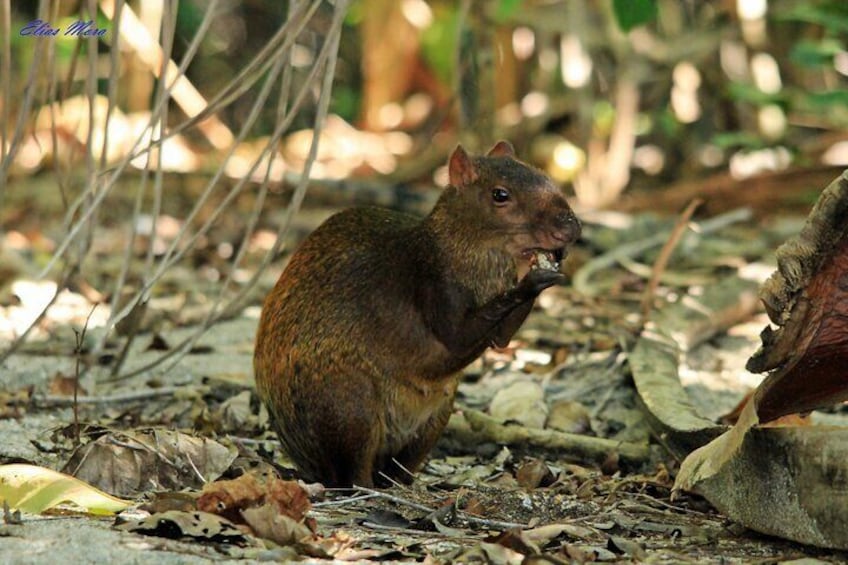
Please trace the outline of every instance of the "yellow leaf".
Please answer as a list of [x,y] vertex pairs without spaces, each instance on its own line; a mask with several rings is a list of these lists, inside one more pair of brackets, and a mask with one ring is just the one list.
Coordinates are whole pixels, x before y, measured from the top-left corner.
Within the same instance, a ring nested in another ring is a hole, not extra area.
[[61,503],[70,502],[84,508],[91,514],[113,514],[130,506],[132,502],[114,497],[98,489],[71,476],[41,467],[23,464],[11,464],[9,465],[0,465],[0,502],[5,501],[11,508],[33,513],[40,513]]

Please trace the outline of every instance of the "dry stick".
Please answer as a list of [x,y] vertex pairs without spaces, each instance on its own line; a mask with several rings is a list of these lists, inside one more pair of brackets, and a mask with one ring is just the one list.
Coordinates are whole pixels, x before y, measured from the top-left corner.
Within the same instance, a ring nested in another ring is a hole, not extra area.
[[[206,221],[182,247],[178,252],[177,249],[189,228],[190,224],[217,184],[224,171],[223,165],[218,168],[191,211],[185,219],[183,225],[161,260],[157,269],[147,280],[136,296],[117,312],[113,312],[110,322],[107,326],[107,331],[118,321],[127,315],[135,305],[145,296],[167,269],[180,260],[199,238],[203,236],[226,208],[229,203],[240,191],[259,165],[257,160],[246,174],[228,194],[224,200]],[[322,63],[327,60],[328,49],[324,48],[319,55],[286,119],[277,126],[271,137],[274,140],[278,140],[291,124],[298,110],[311,92],[310,88]],[[225,163],[237,148],[235,143],[224,158]],[[149,149],[174,132],[160,136],[159,140],[151,143]],[[245,126],[240,134],[237,143],[246,136],[248,130]],[[282,49],[288,49],[293,42],[283,43]],[[283,28],[288,28],[288,23]]]
[[[143,197],[147,189],[150,172],[152,154],[147,152],[140,182],[136,195],[136,200],[130,221],[129,232],[120,274],[115,284],[110,319],[114,319],[114,312],[117,308],[118,301],[123,295],[123,285],[132,266],[133,248],[143,204]],[[156,237],[158,217],[161,210],[163,179],[163,170],[161,165],[163,153],[162,146],[155,155],[157,159],[154,173],[152,209],[150,213],[151,223],[149,244],[147,250],[143,273],[151,272],[154,260],[154,242]],[[146,302],[140,302],[135,306],[142,310],[142,314],[131,318],[121,351],[112,364],[110,376],[117,375],[126,359],[140,329]],[[173,2],[167,2],[165,6],[165,13],[161,17],[160,25],[162,29],[162,67],[170,59],[176,27],[176,10],[172,10]],[[156,87],[155,98],[161,110],[157,116],[159,133],[166,130],[169,106],[166,102],[170,93],[165,81],[159,80]],[[121,16],[123,2],[119,2],[115,16],[116,26]],[[110,332],[105,331],[99,348],[104,347]],[[164,67],[159,75],[164,75]]]
[[[116,34],[113,33],[112,41],[110,47],[110,71],[107,86],[107,112],[105,118],[103,129],[103,144],[101,152],[99,166],[100,170],[105,170],[107,163],[107,159],[109,143],[109,126],[116,104],[116,100],[118,81],[120,74],[120,63],[121,59],[120,46],[120,33]],[[118,0],[117,8],[113,20],[114,27],[120,29],[121,20],[121,16],[123,12],[124,0]]]
[[179,386],[171,386],[142,391],[135,391],[111,395],[101,396],[84,396],[74,399],[63,396],[53,395],[33,396],[33,402],[40,407],[60,407],[72,405],[75,403],[82,405],[117,404],[141,401],[167,396],[172,396],[178,393],[185,392],[187,388],[184,384]]
[[[93,35],[85,39],[87,43],[87,59],[88,67],[85,79],[85,88],[88,100],[88,129],[86,136],[85,168],[86,174],[86,201],[87,207],[91,207],[94,201],[93,196],[97,191],[98,177],[93,149],[93,144],[95,125],[95,103],[97,95],[97,63],[98,59],[97,46],[98,38]],[[74,261],[81,265],[92,244],[97,226],[97,210],[93,210],[88,219],[84,236],[78,241],[78,251]],[[88,0],[87,7],[88,14],[91,19],[96,19],[97,13],[96,0]],[[85,15],[81,6],[81,16],[85,22]]]
[[[313,71],[319,70],[324,62],[324,75],[310,150],[304,168],[304,174],[287,209],[274,245],[266,254],[256,273],[231,302],[236,302],[249,291],[258,279],[259,274],[269,264],[281,247],[290,225],[291,219],[300,207],[308,184],[310,170],[317,156],[317,147],[327,114],[335,66],[338,54],[338,47],[343,20],[349,1],[345,0],[336,3],[336,13],[328,35],[328,41],[318,58]],[[181,360],[200,336],[213,324],[229,312],[226,308],[217,314],[213,309],[198,331],[193,334],[159,358],[148,364],[121,375],[116,378],[128,378],[151,369],[173,356],[177,357],[165,370],[169,370]],[[296,108],[298,108],[315,75],[311,73],[288,115],[293,116]],[[287,119],[277,127],[272,135],[272,140],[278,139],[291,123]],[[259,158],[235,188],[240,188],[259,166]],[[213,221],[229,200],[225,199],[208,220]],[[191,246],[198,236],[197,234],[186,246]],[[237,190],[233,189],[228,198]],[[207,229],[208,223],[201,230]]]
[[375,498],[379,498],[379,494],[368,493],[363,495],[358,495],[326,501],[321,501],[312,503],[312,508],[318,508],[334,506],[342,506],[348,504]]
[[[203,112],[194,118],[191,118],[160,136],[158,140],[147,144],[143,149],[138,149],[148,130],[151,130],[162,109],[163,102],[154,108],[146,130],[140,134],[127,154],[123,157],[112,171],[109,179],[97,195],[93,204],[78,220],[59,244],[47,265],[43,268],[40,276],[44,276],[65,253],[70,245],[75,239],[95,207],[101,204],[131,161],[147,153],[154,147],[160,146],[163,140],[175,135],[205,117]],[[198,48],[203,35],[211,23],[211,17],[205,17],[177,72],[184,74],[187,67]],[[283,26],[279,34],[286,40],[282,43],[286,49],[290,48],[296,37],[287,26]],[[117,315],[113,314],[107,327],[107,331],[119,319],[127,314],[139,299],[137,298]],[[213,0],[207,11],[207,16],[212,14],[219,0]],[[0,170],[0,181],[4,178],[3,173],[10,157],[6,157]],[[304,28],[308,20],[304,17],[297,28],[297,34]],[[306,16],[310,16],[321,2],[317,0]],[[260,71],[267,68],[271,63],[263,62]],[[140,294],[146,293],[153,284],[148,284]],[[244,82],[241,87],[246,90],[252,83]],[[205,112],[213,112],[212,101]],[[251,78],[257,81],[260,75],[256,72]],[[160,272],[153,276],[157,280],[162,276]],[[260,54],[267,53],[270,43]],[[247,68],[251,68],[258,59],[257,57]],[[216,173],[216,181],[221,175]],[[239,78],[245,74],[240,73]]]
[[[662,232],[641,240],[619,246],[600,256],[593,259],[584,265],[574,276],[572,280],[572,286],[580,293],[589,296],[597,295],[596,289],[589,282],[590,278],[598,271],[616,264],[620,258],[627,258],[636,256],[654,247],[662,245],[668,238],[668,232]],[[697,224],[697,231],[701,234],[707,234],[715,232],[735,223],[748,220],[753,216],[749,208],[739,208],[714,217]]]
[[[196,241],[206,233],[213,223],[242,188],[258,167],[262,160],[256,160],[248,171],[219,205],[210,217],[183,245],[183,249],[176,251],[188,231],[190,223],[201,209],[201,204],[208,198],[224,171],[223,166],[218,169],[193,209],[185,219],[182,227],[165,253],[156,273],[160,273],[181,259],[187,250],[193,246]],[[328,59],[334,42],[330,39],[316,61],[292,110],[283,122],[275,128],[272,139],[281,137],[283,132],[287,130],[295,116],[295,112],[306,99],[306,94],[312,92],[309,87],[318,76],[318,71]],[[251,113],[237,140],[239,144],[249,134],[249,127],[258,116],[259,105],[254,105],[255,112]],[[320,129],[313,131],[312,148],[317,146]],[[235,143],[224,158],[224,162],[228,161],[237,148]],[[340,24],[336,28],[336,33],[340,32]]]
[[[56,62],[56,41],[49,41],[47,67],[50,71],[48,84],[47,105],[49,115],[52,150],[54,154],[53,167],[58,191],[61,198],[66,222],[69,217],[70,203],[68,195],[70,172],[73,165],[70,158],[63,172],[61,159],[58,158],[59,144],[56,125],[57,121],[56,113],[59,106],[58,100],[65,98],[70,87],[70,79],[74,71],[80,43],[76,44],[77,48],[72,56],[71,67],[68,74],[65,92],[57,98],[59,85],[58,66]],[[58,19],[59,2],[53,2],[50,22]]]
[[[100,205],[115,185],[117,181],[131,161],[149,151],[154,144],[150,144],[143,149],[136,152],[144,139],[147,133],[153,126],[161,112],[164,101],[160,102],[151,112],[151,117],[145,130],[139,134],[129,151],[116,165],[111,171],[109,179],[98,193],[92,206],[70,227],[68,232],[57,247],[50,260],[40,273],[40,277],[44,277],[53,267],[58,260],[63,256],[82,228],[95,207]],[[198,32],[193,39],[180,66],[179,72],[184,73],[197,49],[202,39],[201,32],[205,32],[211,24],[211,13],[219,0],[211,0],[211,4],[207,11],[207,16],[202,21]],[[2,177],[2,170],[0,170],[0,180]],[[38,42],[37,47],[43,43]]]
[[[122,296],[124,285],[132,266],[133,250],[145,194],[147,190],[150,171],[150,161],[151,153],[147,153],[136,192],[132,215],[128,227],[128,233],[120,270],[113,287],[109,319],[106,324],[109,328]],[[155,96],[157,107],[161,109],[155,116],[151,116],[151,124],[156,120],[159,124],[159,130],[163,131],[169,106],[166,102],[164,81],[157,81]],[[139,327],[142,315],[129,326],[122,350],[113,364],[113,372],[120,367],[129,351]],[[150,233],[152,234],[151,243],[155,237],[157,221],[161,202],[161,185],[154,182]],[[114,8],[113,25],[119,29],[124,5],[124,0],[120,0]],[[171,25],[167,30],[163,31],[163,41],[167,42],[163,49],[166,55],[170,57],[170,44],[169,37],[174,33],[175,25]],[[147,258],[142,273],[149,272],[152,266],[154,245],[148,245]],[[120,52],[121,33],[113,34],[112,53]],[[197,34],[204,30],[213,12],[214,6],[206,14]],[[102,336],[97,350],[103,349],[110,334],[107,330]],[[190,58],[194,55],[191,50],[186,56]],[[115,75],[115,65],[110,76]],[[151,136],[155,128],[151,127]]]
[[[215,309],[222,299],[227,286],[232,279],[236,269],[234,264],[223,284],[220,292],[200,330],[185,339],[165,354],[140,369],[124,375],[117,376],[126,358],[126,353],[133,334],[129,335],[122,353],[112,366],[111,378],[125,378],[158,365],[174,355],[181,359],[185,352],[189,351],[196,341],[211,325],[210,319],[215,313]],[[265,147],[251,169],[236,185],[219,205],[191,241],[186,245],[187,249],[191,247],[198,236],[205,232],[227,208],[228,203],[241,192],[252,172],[262,161],[264,155],[273,154],[272,150],[284,132],[281,127],[268,141]],[[246,135],[259,115],[262,106],[269,95],[274,81],[286,60],[281,57],[263,86],[239,136],[239,140]],[[238,256],[243,257],[250,238],[244,238]],[[141,295],[150,287],[146,285],[137,295],[136,306],[140,303]],[[254,210],[252,225],[256,224],[261,210]],[[267,191],[267,182],[261,196],[256,204],[264,203],[264,195]],[[266,175],[266,182],[269,177],[270,169],[274,158],[270,159]],[[208,193],[197,202],[205,202]],[[213,179],[210,188],[216,184]],[[148,285],[152,285],[154,281],[148,281]],[[308,82],[304,89],[308,88]],[[120,319],[120,315],[114,316]],[[182,256],[178,255],[177,260]]]
[[75,328],[73,328],[75,336],[75,347],[74,351],[75,359],[75,373],[73,395],[74,440],[76,446],[80,445],[79,426],[79,420],[78,397],[81,359],[84,342],[85,337],[90,319],[98,304],[94,304],[86,318],[81,333]]
[[[247,234],[253,234],[261,217],[269,187],[271,173],[277,157],[275,149],[280,141],[272,138],[266,147],[268,160],[263,179],[257,190],[257,195],[253,211],[243,231]],[[282,121],[287,114],[287,110],[291,93],[293,72],[293,52],[289,51],[288,62],[281,58],[284,65],[280,85],[280,94],[278,100],[276,116],[277,123]],[[219,301],[228,289],[234,274],[240,266],[249,249],[250,237],[244,237],[232,261],[230,271],[220,290]],[[232,298],[221,316],[227,316],[229,311],[243,308],[242,299],[248,297],[248,291],[254,287],[262,270],[258,270],[243,287],[243,292]],[[301,0],[291,0],[289,18],[291,16]],[[264,149],[260,158],[265,158],[266,153]]]
[[435,511],[434,509],[422,504],[382,491],[362,486],[354,485],[354,489],[370,494],[376,497],[383,498],[387,500],[425,512],[429,514]]
[[[149,130],[151,135],[156,130],[155,123],[159,123],[160,140],[163,132],[168,106],[164,81],[159,81],[157,87],[156,102],[146,129],[137,139],[131,151],[123,159],[111,177],[106,190],[110,190],[128,163],[137,157],[147,155],[146,165],[142,172],[142,181],[137,194],[138,204],[134,211],[132,223],[130,227],[132,236],[128,239],[121,271],[115,282],[107,327],[97,349],[102,349],[109,335],[109,331],[116,321],[116,313],[123,286],[130,268],[133,242],[136,232],[137,209],[140,208],[149,173],[149,149],[153,144],[153,140],[148,146],[148,152],[143,151],[134,156],[133,153]],[[195,56],[206,33],[210,26],[219,0],[212,0],[183,58],[178,71],[183,73]],[[155,184],[151,216],[152,220],[151,232],[155,234],[157,220],[161,206],[161,185]],[[144,272],[151,272],[153,260],[153,246],[149,245]],[[116,23],[120,17],[123,5],[121,0],[114,13]],[[117,49],[119,39],[116,39],[112,49]],[[170,55],[170,51],[166,45],[165,53]]]
[[[35,47],[32,60],[33,61],[23,93],[23,97],[18,114],[14,133],[8,146],[8,151],[0,161],[0,203],[1,205],[5,194],[7,173],[20,147],[21,141],[24,134],[25,126],[32,107],[35,96],[36,84],[43,56],[43,52],[48,41],[34,41]],[[46,0],[39,0],[38,16],[42,19],[47,18]]]
[[612,453],[617,453],[621,460],[633,464],[642,464],[649,458],[649,449],[647,445],[613,440],[557,431],[531,428],[519,425],[509,425],[478,410],[463,408],[463,413],[471,428],[475,433],[482,434],[491,441],[512,445],[532,445],[550,449],[561,450],[584,460],[599,463],[603,462]]
[[[437,510],[415,502],[383,491],[354,485],[354,488],[360,491],[403,505],[431,514]],[[516,528],[522,529],[527,528],[526,524],[479,518],[457,509],[456,512],[457,517],[467,522],[486,527],[511,529]]]
[[652,272],[641,303],[642,327],[648,322],[659,281],[666,268],[672,254],[681,239],[694,212],[704,201],[696,198],[690,202],[681,214],[672,230],[668,239],[662,248],[653,266]]
[[[190,118],[198,115],[207,105],[206,101],[184,74],[178,72],[178,68],[138,18],[130,7],[126,7],[124,17],[120,22],[114,21],[119,35],[123,36],[126,42],[131,45],[141,62],[146,65],[158,80],[166,84],[173,95],[173,99]],[[227,126],[223,124],[217,116],[213,115],[198,124],[198,128],[212,146],[219,150],[226,148],[233,140],[232,134]],[[113,0],[101,0],[101,6],[108,17],[113,17],[115,8]],[[164,4],[170,9],[175,2],[171,1]]]
[[[0,120],[0,159],[7,153],[7,130],[9,119],[9,110],[11,98],[11,17],[9,0],[0,0],[0,37],[2,37],[2,53],[0,53],[0,82],[3,86],[3,93],[2,116]],[[2,207],[4,182],[0,179],[0,207]]]
[[265,75],[279,53],[288,52],[296,39],[304,29],[324,0],[314,0],[308,9],[302,4],[291,2],[290,6],[296,13],[268,42],[262,50],[225,86],[223,91],[216,95],[199,114],[185,121],[168,131],[163,139],[180,133],[206,119],[231,103],[247,92],[260,77]]
[[[148,153],[155,147],[161,146],[164,141],[191,128],[210,117],[245,93],[266,73],[280,53],[287,52],[321,5],[323,0],[314,0],[308,9],[299,7],[297,3],[291,1],[290,6],[299,11],[295,18],[291,18],[266,44],[263,48],[206,106],[199,114],[185,120],[166,131],[160,132],[158,139],[152,141],[139,150],[137,142],[119,167],[120,171],[131,161]],[[212,5],[207,8],[204,19],[194,38],[177,72],[183,75],[208,28],[218,0],[212,0]]]
[[60,291],[66,287],[73,273],[73,268],[66,267],[57,284],[56,290],[53,295],[23,333],[16,337],[14,341],[9,346],[0,356],[0,365],[22,345],[30,333],[44,317],[49,309],[55,302]]

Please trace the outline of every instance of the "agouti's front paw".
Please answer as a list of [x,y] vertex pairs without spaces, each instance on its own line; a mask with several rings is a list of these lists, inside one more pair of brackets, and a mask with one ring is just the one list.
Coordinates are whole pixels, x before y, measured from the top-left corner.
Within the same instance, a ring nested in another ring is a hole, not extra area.
[[561,272],[544,269],[532,269],[522,278],[517,287],[521,295],[525,298],[534,299],[544,290],[556,284],[562,283],[566,281],[566,277]]

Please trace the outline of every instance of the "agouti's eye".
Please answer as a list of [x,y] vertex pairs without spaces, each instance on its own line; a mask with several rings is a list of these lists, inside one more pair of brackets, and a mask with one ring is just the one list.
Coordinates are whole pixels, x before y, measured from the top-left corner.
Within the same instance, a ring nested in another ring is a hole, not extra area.
[[502,187],[495,187],[492,191],[492,197],[494,202],[498,204],[502,204],[507,202],[510,198],[510,194],[509,191]]

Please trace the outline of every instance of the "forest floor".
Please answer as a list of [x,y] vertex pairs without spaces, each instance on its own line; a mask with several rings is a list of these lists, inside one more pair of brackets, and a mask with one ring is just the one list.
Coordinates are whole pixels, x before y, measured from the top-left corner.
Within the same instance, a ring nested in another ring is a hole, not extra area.
[[[755,533],[727,519],[697,495],[670,496],[680,460],[664,447],[633,386],[628,356],[640,326],[645,280],[658,249],[622,259],[584,279],[582,290],[564,286],[547,291],[509,348],[489,352],[469,367],[458,394],[456,413],[434,453],[412,485],[378,490],[309,490],[312,506],[306,521],[315,532],[308,542],[280,546],[251,535],[216,536],[207,530],[118,527],[162,510],[191,509],[206,480],[272,469],[294,479],[254,392],[251,352],[261,296],[273,284],[281,266],[270,269],[262,279],[256,300],[236,317],[213,326],[176,364],[157,367],[127,378],[112,378],[108,365],[121,350],[118,341],[97,354],[75,355],[75,334],[91,311],[82,295],[67,294],[39,325],[34,337],[0,366],[0,463],[30,463],[68,472],[142,505],[119,517],[99,518],[60,509],[41,515],[7,513],[0,529],[0,550],[6,563],[51,563],[58,559],[78,563],[188,563],[286,559],[508,563],[782,563],[847,562],[847,553],[810,547]],[[655,300],[659,308],[699,294],[733,270],[761,279],[773,268],[773,248],[799,229],[803,218],[780,218],[770,222],[744,220],[684,242],[666,271]],[[751,311],[725,327],[716,326],[687,353],[679,369],[681,381],[700,414],[715,421],[731,410],[760,379],[743,371],[746,359],[756,350],[765,316]],[[192,270],[175,276],[172,295],[159,296],[151,307],[149,328],[136,338],[124,364],[125,371],[154,361],[194,331],[207,291]],[[671,227],[675,220],[635,214],[622,227],[611,227],[608,215],[587,220],[586,242],[572,253],[572,273],[603,254]],[[538,437],[532,430],[573,433],[633,447],[635,456],[617,448],[576,453]],[[1,317],[12,319],[30,305],[21,292],[3,302]],[[71,395],[78,357],[83,365],[77,431]],[[163,439],[202,443],[171,452],[158,451]],[[89,344],[97,343],[101,331],[94,322],[85,335]],[[844,408],[821,416],[831,423],[845,417]],[[143,450],[155,451],[152,460],[138,454]]]

